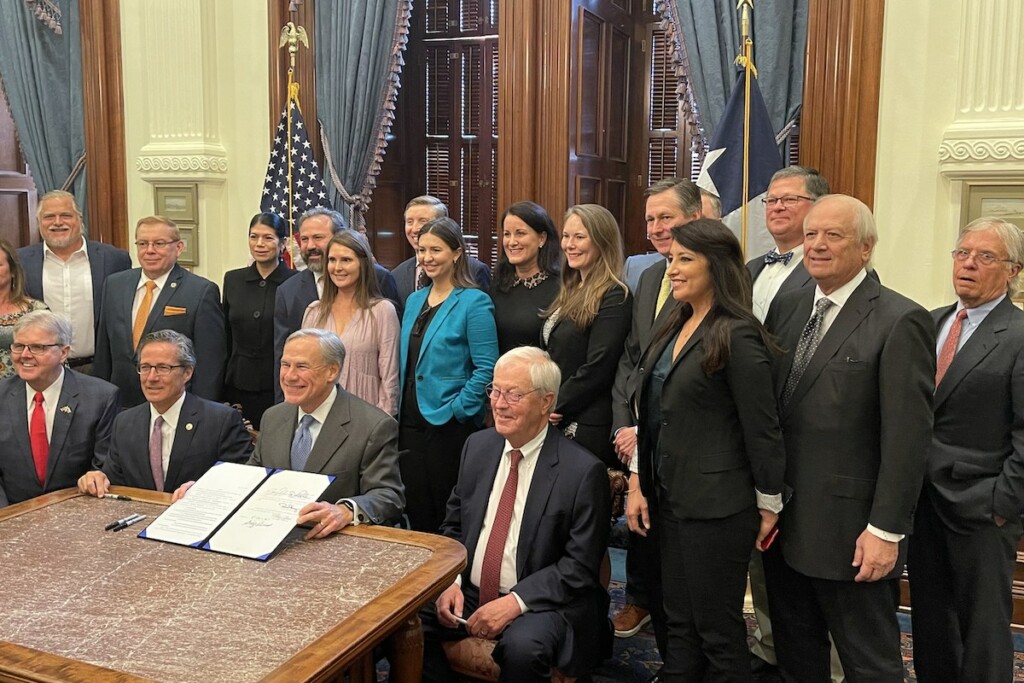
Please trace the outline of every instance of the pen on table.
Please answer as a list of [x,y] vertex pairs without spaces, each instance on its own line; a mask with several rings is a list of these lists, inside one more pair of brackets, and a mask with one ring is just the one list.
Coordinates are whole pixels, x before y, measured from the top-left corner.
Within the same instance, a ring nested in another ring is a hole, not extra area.
[[113,531],[119,531],[132,525],[146,518],[146,515],[139,515],[137,514],[127,521],[114,528]]
[[125,501],[134,501],[131,497],[125,495],[117,494],[107,493],[103,495],[103,498],[108,499],[120,500]]
[[106,526],[104,530],[108,531],[112,530],[121,525],[124,524],[134,517],[138,516],[138,513],[134,513],[123,518],[111,523]]

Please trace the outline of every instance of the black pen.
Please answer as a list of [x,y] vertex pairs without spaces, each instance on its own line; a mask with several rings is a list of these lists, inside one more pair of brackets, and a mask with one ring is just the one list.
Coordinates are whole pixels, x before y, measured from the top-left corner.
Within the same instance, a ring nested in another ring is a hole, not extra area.
[[138,515],[138,513],[134,513],[123,518],[118,520],[107,525],[104,530],[108,531],[112,530]]
[[125,495],[117,494],[107,493],[102,496],[106,499],[111,499],[125,501],[134,501],[131,497]]
[[118,526],[113,529],[114,532],[119,531],[132,525],[146,518],[146,515],[137,514],[132,516],[128,521],[122,523]]

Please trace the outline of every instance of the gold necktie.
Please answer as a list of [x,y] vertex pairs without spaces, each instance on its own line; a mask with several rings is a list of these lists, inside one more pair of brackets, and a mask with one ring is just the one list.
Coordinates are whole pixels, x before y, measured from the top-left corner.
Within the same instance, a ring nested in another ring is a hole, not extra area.
[[156,283],[151,280],[147,280],[145,284],[146,290],[136,316],[133,326],[132,334],[133,344],[133,348],[137,348],[145,328],[153,301],[153,293],[156,287]]
[[669,299],[671,290],[671,283],[668,276],[667,268],[662,280],[656,306],[656,313],[655,317],[657,318],[667,300]]

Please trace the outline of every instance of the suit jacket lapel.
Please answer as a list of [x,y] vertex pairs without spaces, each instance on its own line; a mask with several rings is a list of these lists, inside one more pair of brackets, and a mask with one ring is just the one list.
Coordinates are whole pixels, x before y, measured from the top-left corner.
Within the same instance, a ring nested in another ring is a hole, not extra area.
[[784,281],[780,287],[780,292],[789,291],[803,287],[812,279],[801,261]]
[[517,576],[524,577],[528,559],[533,548],[535,535],[555,482],[558,476],[558,445],[557,430],[550,426],[536,463],[520,526],[516,564]]
[[788,406],[795,405],[813,383],[844,342],[870,312],[879,293],[877,282],[870,278],[865,278],[863,282],[855,289],[821,340],[796,388]]
[[143,332],[143,336],[152,332],[158,318],[162,316],[164,307],[166,307],[176,291],[185,272],[179,265],[175,265],[168,276],[150,311],[145,328]]
[[[417,366],[426,355],[425,350],[429,345],[433,337],[443,324],[444,320],[450,313],[464,290],[458,287],[446,298],[433,318],[424,334],[419,358],[417,362]],[[426,297],[429,301],[429,292]]]
[[748,262],[747,267],[751,275],[752,282],[756,279],[765,266],[764,259],[764,255],[762,255]]
[[495,432],[489,432],[492,436],[479,452],[471,455],[476,470],[474,480],[480,484],[468,487],[468,492],[462,500],[463,542],[467,549],[467,566],[464,571],[468,579],[476,551],[490,496],[501,459],[505,440]]
[[96,247],[93,242],[86,240],[86,247],[89,260],[92,281],[94,313],[94,320],[98,322],[100,311],[100,303],[102,295],[102,288],[104,280],[105,266],[103,252]]
[[27,414],[27,393],[29,389],[25,383],[19,379],[7,394],[7,406],[3,409],[7,410],[9,423],[12,427],[13,434],[19,447],[19,454],[10,454],[14,457],[20,457],[26,460],[30,471],[34,472],[34,461],[31,448],[29,433],[29,426]]
[[[999,334],[1006,330],[1009,307],[1014,306],[1008,296],[989,313],[963,346],[954,356],[952,361],[935,392],[934,404],[936,408],[942,404],[966,375],[999,345]],[[956,308],[954,306],[944,310],[945,314],[937,322],[937,333],[941,328],[943,319]]]
[[[54,414],[49,450],[49,459],[47,475],[47,481],[57,467],[60,457],[64,450],[64,445],[73,420],[78,408],[78,382],[71,370],[65,370],[63,385]],[[66,407],[68,411],[61,410]]]
[[322,472],[333,455],[339,450],[350,435],[348,425],[351,421],[350,396],[338,387],[334,403],[329,412],[327,418],[322,426],[308,458],[305,472]]
[[177,481],[180,476],[180,472],[182,468],[182,460],[187,459],[190,452],[194,435],[205,426],[200,421],[198,400],[190,394],[186,393],[175,431],[175,435],[165,478],[165,490],[167,482]]

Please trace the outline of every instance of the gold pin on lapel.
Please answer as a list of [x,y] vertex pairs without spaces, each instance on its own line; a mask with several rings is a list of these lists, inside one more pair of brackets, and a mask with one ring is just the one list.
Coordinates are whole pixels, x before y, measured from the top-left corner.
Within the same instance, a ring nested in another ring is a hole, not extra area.
[[69,406],[65,405],[60,408],[60,412],[67,414],[71,414],[72,410]]
[[187,423],[185,427],[187,431],[189,431],[193,430],[193,424],[191,423]]

